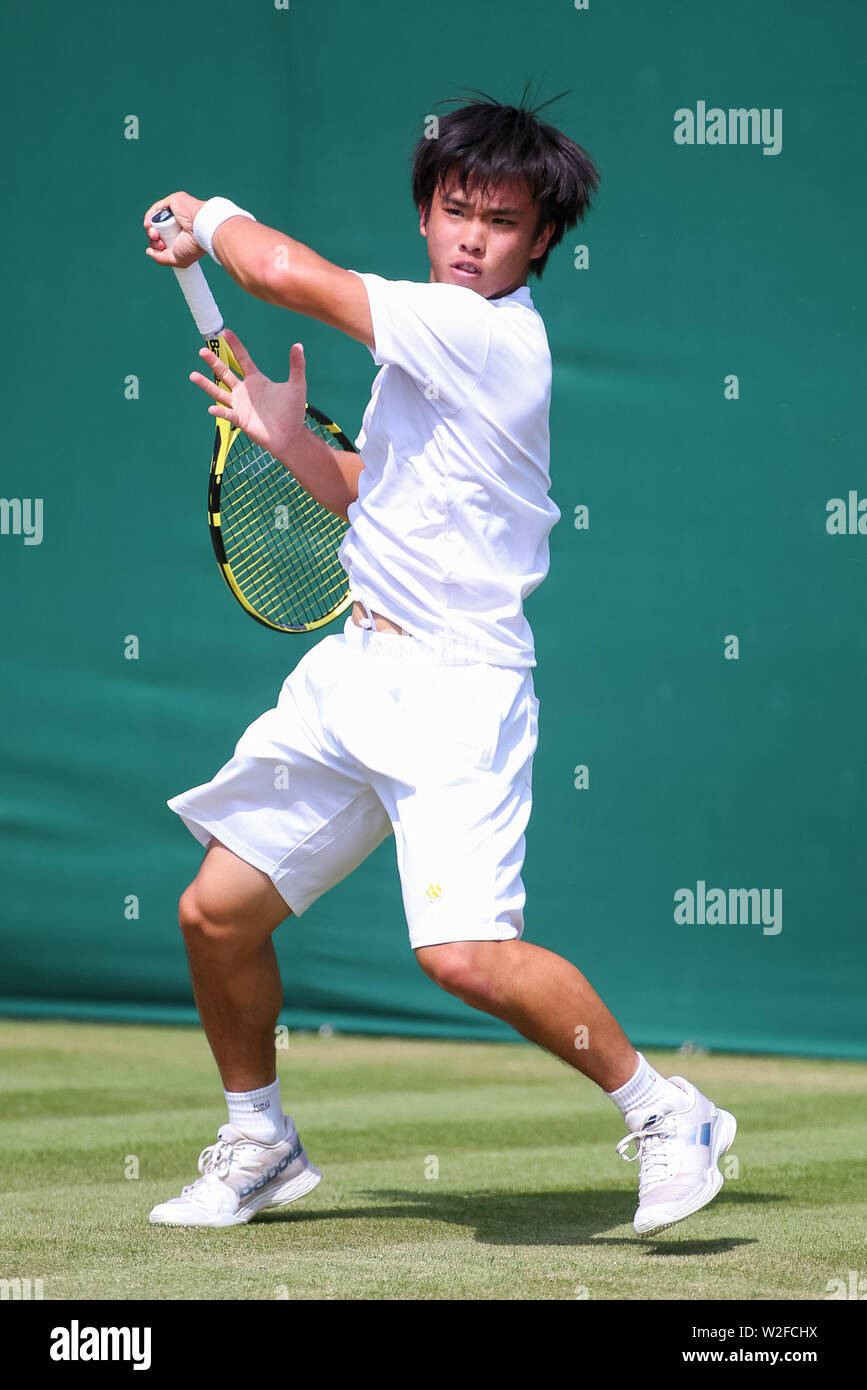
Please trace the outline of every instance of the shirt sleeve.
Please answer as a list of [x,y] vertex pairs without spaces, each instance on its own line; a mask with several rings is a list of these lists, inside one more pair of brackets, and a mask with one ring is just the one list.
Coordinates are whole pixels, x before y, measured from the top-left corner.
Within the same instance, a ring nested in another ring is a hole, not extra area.
[[396,365],[409,375],[430,400],[438,400],[450,410],[457,411],[469,400],[485,372],[491,343],[493,309],[481,295],[458,285],[387,280],[377,275],[352,271],[363,281],[367,290],[374,336],[373,358],[376,365]]

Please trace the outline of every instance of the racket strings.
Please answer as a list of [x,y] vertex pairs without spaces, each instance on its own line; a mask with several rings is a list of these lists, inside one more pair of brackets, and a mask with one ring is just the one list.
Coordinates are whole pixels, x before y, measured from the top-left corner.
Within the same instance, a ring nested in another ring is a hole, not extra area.
[[[234,440],[223,468],[219,498],[220,526],[226,558],[235,582],[249,604],[267,621],[280,627],[301,629],[334,613],[347,594],[347,577],[336,552],[349,524],[316,502],[282,463],[240,433]],[[333,447],[340,447],[334,433],[308,412],[306,425]]]

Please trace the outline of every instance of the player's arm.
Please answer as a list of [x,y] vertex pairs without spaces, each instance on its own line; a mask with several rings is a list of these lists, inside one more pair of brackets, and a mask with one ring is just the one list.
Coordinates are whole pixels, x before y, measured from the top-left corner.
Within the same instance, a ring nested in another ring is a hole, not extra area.
[[[217,259],[242,288],[264,301],[325,322],[374,349],[374,337],[367,292],[359,277],[324,259],[305,244],[248,217],[236,215],[219,224],[213,236],[213,248]],[[205,254],[193,236],[194,221],[204,202],[184,192],[176,192],[152,204],[143,220],[151,243],[147,254],[163,265],[186,266]],[[168,204],[182,230],[171,248],[166,247],[150,220],[154,212]]]
[[348,509],[358,498],[359,477],[364,465],[359,454],[334,448],[315,435],[311,429],[305,428],[295,443],[290,453],[275,455],[312,497],[329,511],[348,521]]
[[327,260],[303,243],[265,225],[235,216],[220,225],[214,237],[214,250],[220,262],[242,288],[269,303],[329,324],[373,349],[374,337],[367,290],[358,276]]

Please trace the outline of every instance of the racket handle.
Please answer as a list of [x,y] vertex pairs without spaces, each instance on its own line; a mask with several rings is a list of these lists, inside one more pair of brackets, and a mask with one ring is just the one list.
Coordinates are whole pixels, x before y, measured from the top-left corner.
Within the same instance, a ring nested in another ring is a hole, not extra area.
[[[223,319],[200,265],[196,263],[186,268],[173,268],[176,277],[200,334],[207,340],[217,338],[224,326]],[[169,207],[165,207],[156,212],[150,221],[156,227],[167,247],[171,245],[181,230]]]

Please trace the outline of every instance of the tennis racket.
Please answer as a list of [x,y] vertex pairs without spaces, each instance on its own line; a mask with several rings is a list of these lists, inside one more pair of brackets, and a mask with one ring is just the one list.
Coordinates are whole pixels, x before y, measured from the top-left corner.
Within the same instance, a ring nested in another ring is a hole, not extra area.
[[[304,633],[324,626],[349,608],[348,577],[336,555],[349,523],[323,507],[302,487],[286,466],[224,419],[217,417],[208,488],[208,522],[215,555],[226,584],[246,612],[264,626],[281,632]],[[199,264],[174,271],[195,323],[210,350],[242,380],[244,374],[222,335],[224,321]],[[335,449],[358,452],[336,423],[307,402],[305,424]],[[168,206],[156,212],[152,219],[167,247],[171,245],[180,230]]]

